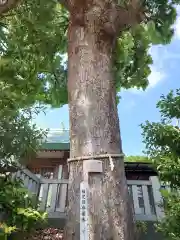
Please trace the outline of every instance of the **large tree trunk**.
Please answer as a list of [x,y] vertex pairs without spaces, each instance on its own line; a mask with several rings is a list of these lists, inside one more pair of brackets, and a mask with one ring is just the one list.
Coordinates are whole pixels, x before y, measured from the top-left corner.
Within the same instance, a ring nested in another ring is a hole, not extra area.
[[[111,36],[98,25],[98,20],[93,18],[94,14],[90,12],[86,16],[85,24],[80,24],[77,19],[75,14],[71,12],[68,37],[68,55],[69,59],[68,66],[68,84],[69,98],[70,120],[71,158],[103,154],[118,154],[122,153],[121,141],[118,116],[116,103],[115,84],[112,71],[112,54],[115,37]],[[135,236],[134,227],[134,222],[131,205],[129,199],[128,190],[125,176],[123,158],[113,158],[111,162],[108,157],[100,160],[103,162],[103,173],[94,173],[89,175],[90,200],[89,213],[90,235],[89,239],[94,240],[133,240]],[[80,202],[79,198],[80,194],[80,183],[83,179],[83,161],[75,161],[69,163],[69,185],[68,198],[69,202],[67,223],[66,230],[66,240],[79,240],[80,226],[79,228],[80,214]]]

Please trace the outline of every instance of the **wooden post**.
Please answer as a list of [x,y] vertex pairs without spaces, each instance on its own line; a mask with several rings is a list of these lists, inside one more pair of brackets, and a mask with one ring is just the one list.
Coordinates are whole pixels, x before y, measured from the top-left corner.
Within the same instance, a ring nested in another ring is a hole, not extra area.
[[40,183],[36,183],[38,182],[32,180],[31,190],[33,193],[38,195],[40,191],[40,188],[39,190],[40,186]]
[[61,184],[60,187],[60,194],[59,192],[60,196],[60,202],[59,205],[60,203],[59,210],[61,212],[65,212],[66,203],[67,191],[67,184]]
[[164,203],[163,202],[162,196],[160,192],[161,186],[159,180],[157,176],[153,176],[151,177],[150,178],[150,179],[152,186],[153,195],[155,207],[156,215],[157,215],[157,219],[160,220],[164,217],[164,213],[163,206],[160,206]]
[[137,185],[132,185],[132,192],[133,198],[134,208],[135,214],[141,214],[141,210],[139,206],[138,192],[138,188]]
[[45,211],[46,210],[47,200],[49,189],[49,185],[47,184],[43,184],[42,186],[41,184],[42,192],[42,197],[40,205],[40,210]]
[[62,175],[63,167],[64,166],[60,165],[58,167],[58,179],[62,179]]
[[58,185],[59,184],[52,184],[52,188],[51,197],[50,203],[49,212],[55,212],[56,208],[57,197]]
[[152,214],[151,211],[149,198],[148,189],[147,185],[142,185],[143,201],[144,199],[145,214],[147,215],[151,215]]
[[28,175],[25,175],[24,178],[24,187],[28,188],[30,179]]

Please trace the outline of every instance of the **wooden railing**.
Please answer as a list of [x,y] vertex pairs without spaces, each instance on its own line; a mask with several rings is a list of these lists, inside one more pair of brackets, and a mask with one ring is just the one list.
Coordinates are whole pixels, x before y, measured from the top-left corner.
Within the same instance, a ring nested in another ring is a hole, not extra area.
[[13,177],[21,179],[23,182],[25,187],[31,192],[37,195],[39,194],[40,184],[40,180],[37,176],[27,169],[22,168],[21,170],[20,170],[16,173],[15,173]]
[[150,177],[149,181],[135,180],[137,181],[133,180],[127,181],[128,185],[129,193],[133,200],[134,209],[135,215],[137,220],[152,221],[160,220],[164,215],[164,212],[161,206],[163,200],[160,192],[161,186],[157,177],[153,176],[154,177]]
[[[28,170],[24,169],[25,170],[19,171],[16,175],[16,177],[20,177],[24,182],[24,184],[29,190],[37,195],[40,201],[40,209],[48,212],[49,218],[65,218],[65,209],[67,202],[67,196],[68,180],[63,179],[57,180],[59,179],[51,179],[39,178]],[[150,177],[149,181],[135,180],[128,180],[127,182],[130,196],[132,197],[133,201],[135,215],[137,220],[150,221],[155,221],[161,219],[164,215],[163,209],[159,206],[162,201],[162,197],[160,191],[159,191],[161,187],[157,177]]]
[[67,201],[67,196],[68,180],[49,179],[45,179],[41,178],[40,181],[41,183],[39,195],[39,199],[41,203],[40,205],[40,209],[44,211],[47,211],[49,215],[49,217],[58,217],[63,216],[64,213],[65,215],[65,209]]

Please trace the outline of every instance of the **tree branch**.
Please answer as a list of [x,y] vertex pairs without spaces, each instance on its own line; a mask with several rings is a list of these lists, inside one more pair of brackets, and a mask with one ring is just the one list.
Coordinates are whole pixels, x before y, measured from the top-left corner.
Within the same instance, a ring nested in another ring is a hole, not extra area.
[[104,30],[109,34],[115,36],[113,35],[118,35],[119,33],[144,21],[145,19],[145,10],[139,2],[139,0],[133,0],[127,5],[123,6],[123,7],[116,4],[117,5],[112,5],[112,8],[110,8],[106,11],[104,12],[104,16],[108,16],[104,22]]
[[[121,19],[121,23],[120,23],[122,28],[125,27],[133,27],[135,25],[139,24],[144,21],[146,17],[145,14],[145,10],[143,6],[139,4],[135,7],[134,5],[127,6],[127,8],[122,9],[122,8],[118,10],[120,15],[121,12],[122,16]],[[123,20],[122,18],[123,16]]]
[[70,6],[69,1],[70,0],[58,0],[58,3],[63,5],[68,11],[69,9],[69,4]]
[[15,8],[20,1],[21,0],[0,0],[0,16],[3,15],[12,9]]

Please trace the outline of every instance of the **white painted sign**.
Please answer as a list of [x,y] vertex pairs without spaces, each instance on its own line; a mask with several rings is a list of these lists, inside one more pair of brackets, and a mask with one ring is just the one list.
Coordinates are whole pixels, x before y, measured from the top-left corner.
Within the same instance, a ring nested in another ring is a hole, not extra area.
[[80,240],[88,240],[88,183],[84,181],[80,183]]

